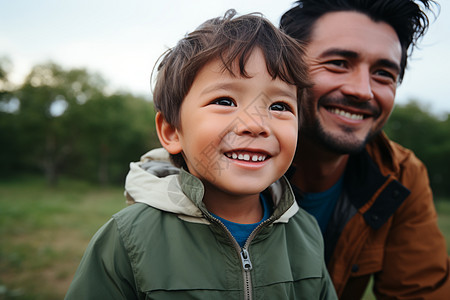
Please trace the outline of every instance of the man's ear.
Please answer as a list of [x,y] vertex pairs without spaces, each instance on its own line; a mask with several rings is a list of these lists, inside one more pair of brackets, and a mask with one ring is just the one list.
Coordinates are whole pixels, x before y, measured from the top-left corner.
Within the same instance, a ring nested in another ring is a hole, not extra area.
[[155,116],[157,134],[161,144],[170,154],[177,154],[181,152],[182,148],[179,137],[179,133],[177,129],[166,121],[161,112],[157,112],[156,117]]

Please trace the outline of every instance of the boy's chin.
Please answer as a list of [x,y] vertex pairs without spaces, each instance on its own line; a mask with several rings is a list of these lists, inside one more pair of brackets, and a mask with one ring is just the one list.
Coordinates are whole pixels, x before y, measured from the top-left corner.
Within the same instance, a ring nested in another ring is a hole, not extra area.
[[258,195],[262,192],[268,188],[272,182],[268,183],[264,183],[260,181],[258,182],[254,180],[248,181],[243,180],[235,181],[235,184],[225,184],[223,185],[218,183],[214,184],[215,189],[219,190],[224,193],[238,197],[242,197],[254,195]]

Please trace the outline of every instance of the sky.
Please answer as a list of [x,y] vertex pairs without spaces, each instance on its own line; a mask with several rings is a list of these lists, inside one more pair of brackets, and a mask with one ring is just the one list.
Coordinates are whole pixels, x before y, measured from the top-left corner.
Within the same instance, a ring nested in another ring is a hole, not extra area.
[[[234,8],[240,14],[259,12],[278,26],[280,17],[285,11],[293,6],[294,0],[246,0],[169,0],[165,1],[123,0],[112,1],[108,0],[0,0],[0,57],[8,57],[13,64],[9,77],[12,82],[19,84],[34,65],[52,61],[66,68],[86,68],[91,72],[100,74],[112,89],[128,91],[134,94],[151,98],[150,74],[159,56],[187,33],[193,30],[205,20],[223,15],[227,9]],[[450,113],[450,102],[446,95],[450,90],[450,79],[447,73],[450,68],[450,30],[450,0],[440,0],[441,10],[438,18],[431,17],[431,25],[427,34],[413,54],[403,82],[397,90],[396,102],[402,104],[412,99],[419,100],[422,105],[438,115]]]

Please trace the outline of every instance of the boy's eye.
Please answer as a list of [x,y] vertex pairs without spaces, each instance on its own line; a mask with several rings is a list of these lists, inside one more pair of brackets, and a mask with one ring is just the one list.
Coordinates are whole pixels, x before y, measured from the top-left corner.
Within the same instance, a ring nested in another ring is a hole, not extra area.
[[221,105],[224,106],[236,106],[235,102],[231,98],[227,97],[221,97],[212,101],[211,104]]
[[292,109],[287,103],[279,102],[275,102],[277,103],[273,103],[269,108],[270,110],[275,111],[292,111]]

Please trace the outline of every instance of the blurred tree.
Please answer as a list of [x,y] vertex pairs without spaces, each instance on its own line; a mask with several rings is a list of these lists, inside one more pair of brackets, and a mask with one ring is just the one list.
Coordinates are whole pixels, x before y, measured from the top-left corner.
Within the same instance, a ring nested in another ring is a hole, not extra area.
[[21,150],[19,146],[15,141],[16,138],[19,134],[19,129],[17,125],[17,112],[19,108],[19,102],[15,96],[15,91],[14,87],[9,80],[8,76],[12,68],[11,61],[6,57],[0,57],[0,146],[0,176],[5,177],[18,170],[19,166],[19,160],[16,158],[20,157]]
[[[138,160],[143,153],[154,147],[158,146],[154,122],[155,115],[152,104],[145,100],[126,93],[117,93],[110,96],[94,98],[83,105],[83,118],[81,139],[78,145],[79,155],[77,163],[77,170],[73,169],[72,172],[86,174],[91,179],[97,179],[101,184],[116,183],[122,183],[128,170],[130,161]],[[95,170],[95,172],[86,172],[86,170]]]
[[450,122],[447,117],[446,122],[431,113],[426,107],[422,106],[416,101],[410,101],[408,104],[396,106],[384,130],[391,139],[412,150],[424,162],[427,167],[434,194],[441,196],[450,195],[450,188],[444,179],[449,178],[450,174],[449,168],[450,164]]
[[444,121],[440,120],[436,129],[436,135],[439,142],[431,144],[428,150],[427,157],[425,158],[427,166],[429,166],[429,171],[433,189],[436,195],[446,198],[450,200],[450,186],[448,182],[450,175],[450,116],[449,113]]
[[1,94],[9,89],[8,86],[9,84],[8,75],[11,70],[12,65],[10,59],[7,57],[0,57],[0,96],[1,98]]
[[152,148],[159,146],[155,131],[153,105],[144,99],[125,93],[107,94],[105,81],[98,75],[89,73],[86,69],[76,69],[66,70],[54,63],[49,63],[35,66],[20,87],[12,92],[3,89],[7,78],[7,71],[0,62],[0,141],[2,145],[0,152],[0,175],[10,174],[11,170],[27,171],[39,169],[43,171],[50,185],[55,185],[61,173],[67,174],[91,180],[96,180],[103,184],[123,182],[130,161],[138,160],[142,154]]
[[103,96],[105,85],[104,80],[98,75],[89,74],[85,69],[75,69],[67,71],[52,62],[34,67],[17,93],[20,104],[19,114],[20,142],[26,149],[25,162],[31,166],[38,166],[43,170],[50,185],[56,185],[59,174],[71,155],[80,132],[80,122],[83,116],[79,108],[89,99]]

